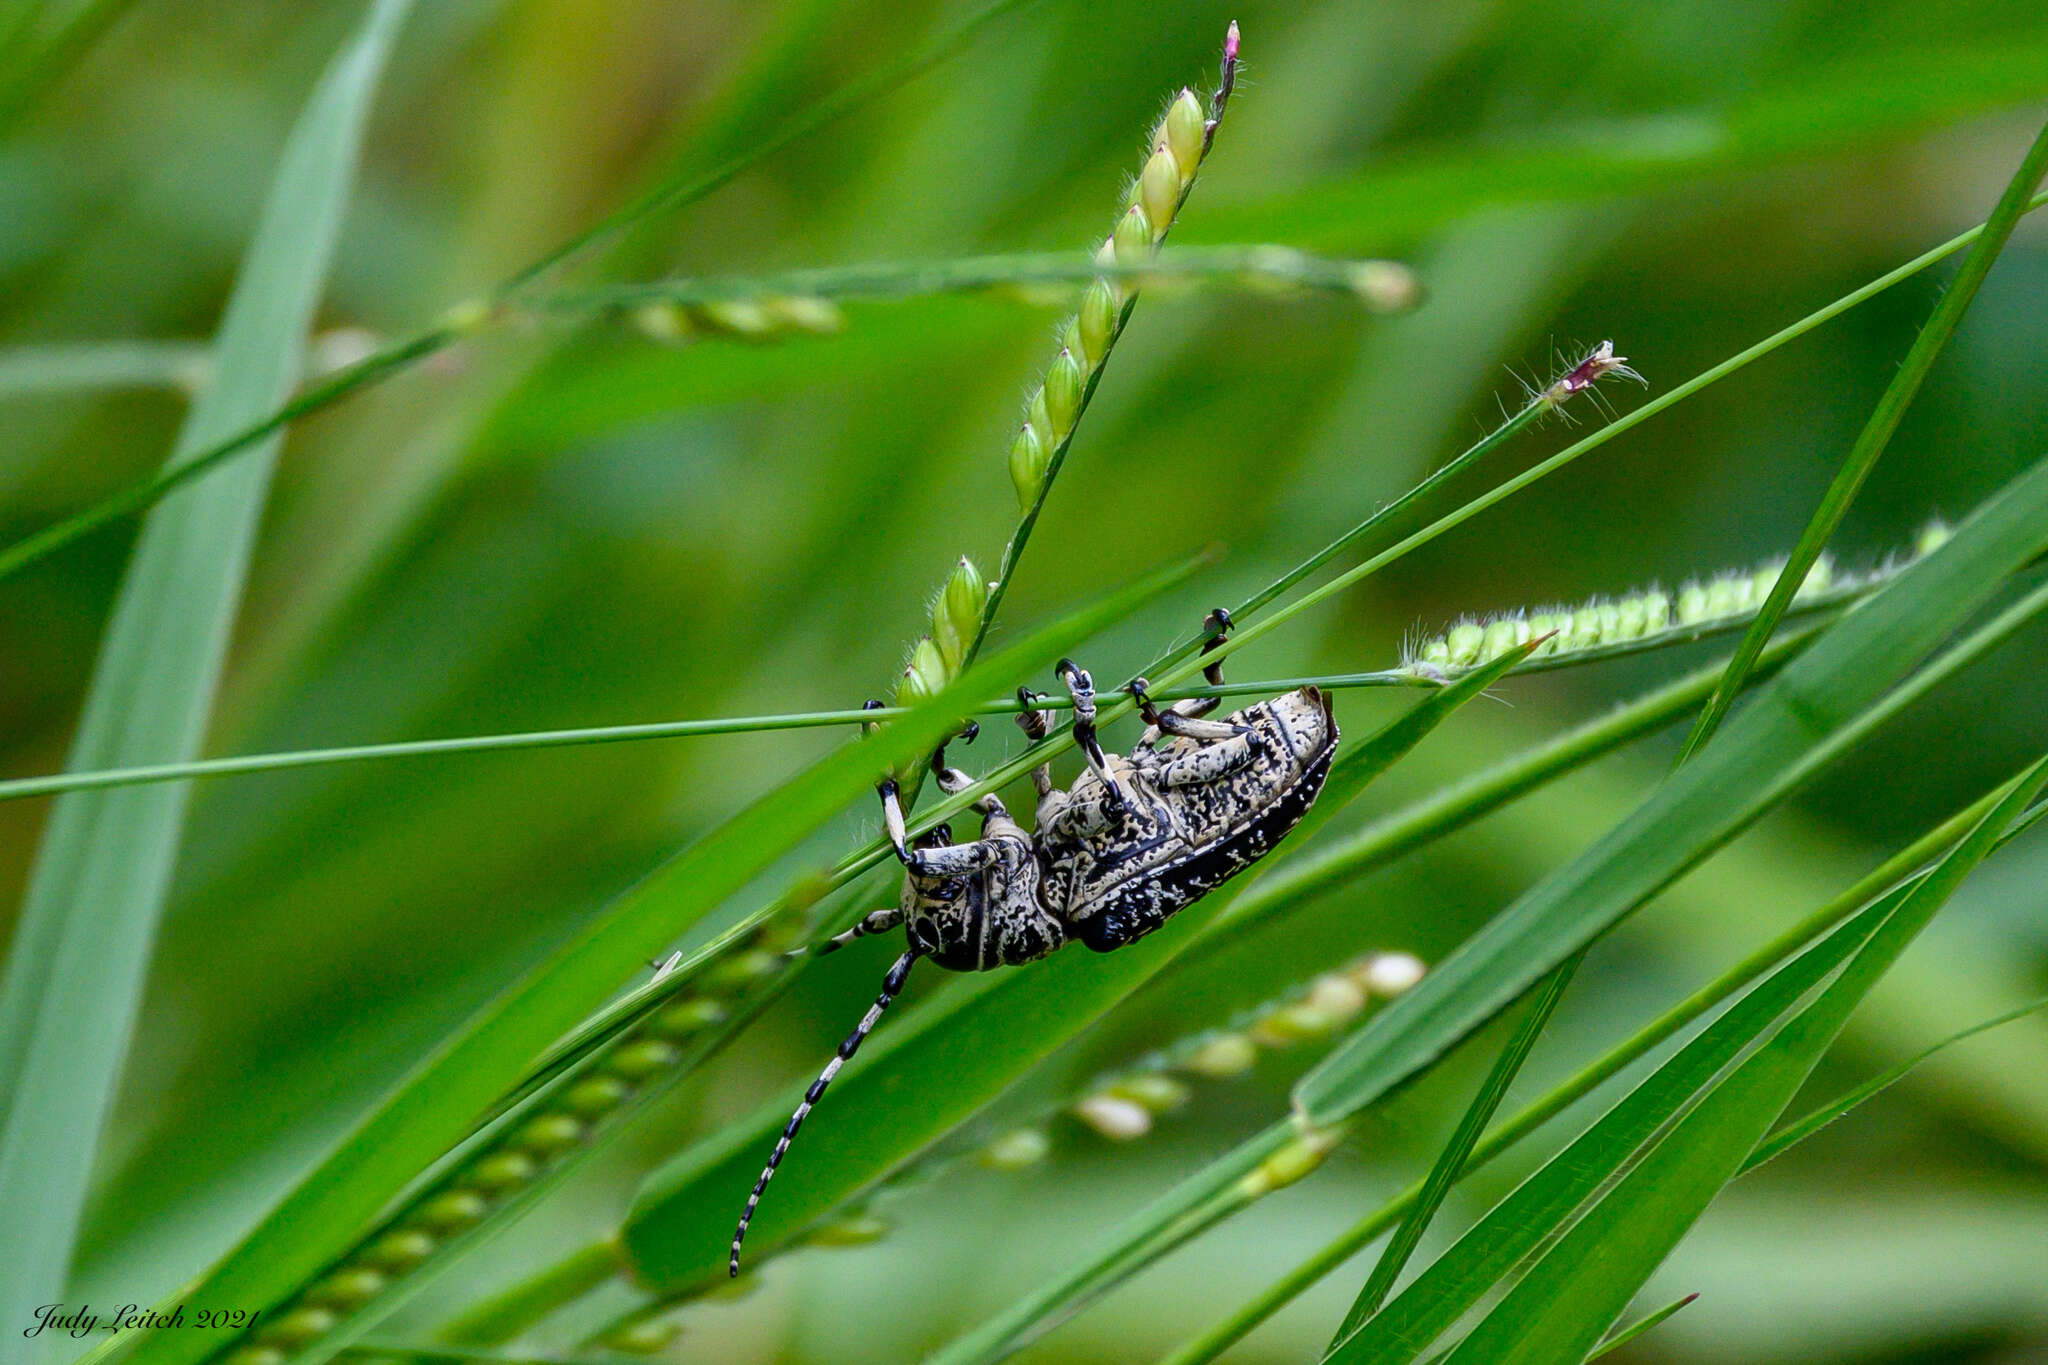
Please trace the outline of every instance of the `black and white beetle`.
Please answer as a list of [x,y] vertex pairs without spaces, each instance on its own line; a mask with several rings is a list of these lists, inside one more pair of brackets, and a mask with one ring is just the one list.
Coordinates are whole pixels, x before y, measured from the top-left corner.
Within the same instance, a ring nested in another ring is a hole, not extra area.
[[[888,835],[906,872],[901,908],[875,911],[816,950],[825,953],[865,935],[905,926],[909,946],[888,971],[878,998],[799,1103],[746,1202],[731,1245],[730,1275],[738,1276],[740,1247],[759,1200],[806,1116],[900,991],[914,962],[923,956],[950,970],[976,971],[1040,960],[1073,938],[1102,953],[1129,945],[1267,854],[1297,824],[1321,792],[1339,737],[1329,699],[1310,686],[1247,707],[1219,722],[1202,718],[1219,706],[1215,698],[1182,701],[1162,711],[1151,705],[1142,677],[1128,685],[1149,728],[1129,755],[1105,755],[1095,736],[1095,693],[1089,674],[1063,659],[1057,669],[1073,700],[1075,740],[1088,768],[1066,792],[1054,789],[1047,764],[1031,772],[1038,795],[1036,834],[1024,830],[992,793],[974,804],[984,821],[980,839],[955,845],[943,825],[909,842],[896,782],[879,785]],[[1019,724],[1034,742],[1048,734],[1051,717],[1031,705],[1036,694],[1021,688]],[[948,793],[964,790],[974,779],[945,763],[943,745],[932,761],[936,783]],[[1212,650],[1230,628],[1229,614],[1220,608],[1205,622]],[[1203,670],[1212,684],[1222,683],[1220,660]]]

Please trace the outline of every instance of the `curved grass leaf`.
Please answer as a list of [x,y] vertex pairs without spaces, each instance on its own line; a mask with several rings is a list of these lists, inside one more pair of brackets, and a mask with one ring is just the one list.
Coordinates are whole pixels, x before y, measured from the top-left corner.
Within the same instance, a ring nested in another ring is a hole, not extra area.
[[1999,839],[2004,829],[2048,783],[2048,760],[2041,760],[1957,848],[1915,885],[1879,904],[1890,910],[1833,982],[1708,1094],[1565,1234],[1453,1352],[1449,1361],[1466,1365],[1509,1359],[1540,1365],[1576,1365],[1764,1138],[1859,1004]]
[[1785,1125],[1752,1152],[1743,1167],[1743,1174],[1762,1165],[1850,1113],[1909,1074],[1920,1065],[1956,1045],[2004,1025],[2048,1009],[2048,997],[2000,1014],[1950,1035],[1893,1065],[1838,1097],[1819,1106],[1801,1118]]
[[[177,785],[141,790],[73,794],[56,803],[37,858],[0,994],[0,1227],[6,1227],[12,1270],[0,1292],[0,1322],[28,1322],[35,1306],[61,1300],[97,1141],[127,1049],[155,933],[175,862],[190,787]],[[121,586],[68,763],[75,770],[191,759],[202,741],[279,441],[273,436],[248,460],[190,487],[148,518]],[[184,470],[209,446],[272,409],[292,387],[344,214],[372,94],[411,0],[376,0],[360,28],[330,63],[290,135],[213,346],[215,380],[192,406],[165,468]],[[44,1349],[17,1330],[0,1333],[0,1361],[15,1361]]]
[[[1025,970],[989,973],[952,982],[943,996],[881,1031],[834,1085],[826,1114],[805,1129],[803,1149],[782,1168],[749,1233],[749,1246],[759,1258],[972,1113],[1027,1070],[1166,965],[1255,875],[1254,871],[1183,911],[1160,932],[1113,954],[1062,952]],[[732,1219],[803,1088],[797,1085],[643,1180],[619,1237],[637,1280],[665,1294],[722,1280]],[[1306,837],[1423,737],[1527,654],[1521,649],[1430,697],[1361,745],[1339,757],[1317,803],[1289,841]]]
[[[435,1049],[184,1298],[265,1308],[281,1301],[341,1252],[390,1198],[458,1142],[501,1095],[520,1082],[535,1058],[600,1004],[678,934],[766,869],[829,818],[866,793],[884,770],[927,753],[956,727],[963,703],[1036,672],[1089,636],[1185,578],[1192,564],[1159,574],[1032,634],[972,669],[937,697],[860,744],[848,745],[768,795],[678,855],[608,907],[576,940],[529,971]],[[164,1330],[146,1334],[128,1357],[136,1365],[189,1365],[215,1349],[203,1332]]]
[[1295,1104],[1311,1123],[1330,1124],[1372,1102],[1424,1068],[1517,997],[1542,975],[1617,923],[1937,680],[1927,674],[1887,697],[1888,690],[1957,626],[1986,603],[2004,579],[2048,547],[2048,461],[2017,477],[1968,520],[1952,540],[1843,619],[1757,694],[1719,742],[1674,775],[1616,829],[1526,894],[1299,1084]]
[[1759,611],[1739,643],[1725,675],[1686,740],[1678,761],[1688,761],[1718,729],[1751,667],[1844,516],[2011,235],[2048,166],[2048,125],[2043,126],[1927,323],[1922,328],[1837,471]]

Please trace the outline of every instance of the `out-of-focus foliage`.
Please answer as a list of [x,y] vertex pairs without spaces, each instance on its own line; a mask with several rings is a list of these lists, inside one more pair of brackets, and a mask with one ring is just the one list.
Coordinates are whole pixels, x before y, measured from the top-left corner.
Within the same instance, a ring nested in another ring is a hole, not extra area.
[[[1226,21],[1243,23],[1248,73],[1175,240],[1266,241],[1413,261],[1429,301],[1397,321],[1325,297],[1159,296],[1136,311],[1060,477],[992,644],[1211,540],[1230,557],[1088,651],[1098,676],[1118,679],[1453,455],[1573,346],[1611,336],[1657,392],[1984,215],[2048,99],[2048,15],[2026,0],[1720,3],[1086,4],[1038,0],[938,67],[601,255],[576,282],[1081,245],[1100,233],[1163,93],[1208,70]],[[614,325],[496,330],[291,432],[267,512],[208,753],[854,704],[885,691],[957,556],[992,564],[1014,516],[1005,456],[1019,400],[1045,360],[1055,310],[978,296],[848,305],[839,335],[666,347]],[[201,784],[97,1182],[72,1297],[147,1302],[218,1255],[417,1056],[655,861],[840,741],[806,730],[538,754],[447,757]],[[405,333],[680,166],[712,164],[967,11],[952,3],[456,0],[419,7],[392,58],[320,324],[328,335]],[[2035,1016],[1963,1044],[1731,1192],[1652,1287],[1703,1298],[1615,1359],[1679,1362],[2014,1360],[2048,1340],[2048,1024]],[[359,4],[176,6],[143,0],[51,78],[0,141],[0,348],[210,336],[293,116]],[[1619,441],[1237,657],[1236,677],[1387,666],[1418,622],[1605,593],[1770,557],[1791,544],[1930,304],[1934,282],[1914,280]],[[1246,1080],[1207,1086],[1135,1146],[1072,1138],[1026,1173],[956,1170],[888,1208],[899,1227],[872,1245],[789,1255],[746,1302],[694,1309],[678,1351],[691,1360],[901,1361],[988,1316],[1166,1183],[1270,1119],[1300,1066],[1270,1057]],[[2048,745],[2036,632],[1924,705],[1598,948],[1519,1088],[1532,1093]],[[1025,1082],[1042,1097],[1375,947],[1434,958],[1629,811],[1671,758],[1660,743],[1601,764],[1137,997]],[[1836,540],[1846,565],[1909,542],[1930,513],[1963,513],[2048,448],[2048,235],[2024,222]],[[1070,1362],[1150,1358],[1258,1288],[1426,1167],[1477,1075],[1455,1066],[1367,1120],[1308,1191],[1283,1193],[1141,1277],[1026,1356]],[[886,950],[873,944],[826,961],[656,1117],[392,1326],[411,1329],[612,1226],[640,1172],[811,1071],[871,997]],[[1855,1017],[1823,1078],[1832,1088],[2042,991],[2048,846],[2032,834],[1989,862]],[[0,739],[9,776],[60,767],[133,531],[124,526],[0,584]],[[10,542],[157,467],[183,416],[176,389],[4,397],[0,538]],[[1508,707],[1469,706],[1359,803],[1366,819],[1676,671],[1665,656],[1511,683]],[[1320,1349],[1363,1274],[1346,1271],[1249,1341],[1233,1360],[1297,1360]],[[0,804],[0,916],[10,923],[48,805]],[[1529,1166],[1512,1157],[1452,1197],[1446,1224]],[[1394,713],[1392,700],[1346,695],[1340,718],[1360,736]],[[861,806],[814,847],[831,855],[877,826]],[[1018,741],[996,725],[964,758],[981,768]],[[1510,461],[1556,448],[1553,429],[1523,439]]]

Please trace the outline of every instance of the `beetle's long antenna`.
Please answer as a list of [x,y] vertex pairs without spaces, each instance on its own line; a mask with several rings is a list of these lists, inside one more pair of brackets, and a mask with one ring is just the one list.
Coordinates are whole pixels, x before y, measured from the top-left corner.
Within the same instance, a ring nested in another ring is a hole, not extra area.
[[740,1274],[740,1250],[751,1220],[764,1192],[803,1122],[840,1069],[856,1052],[903,987],[918,952],[914,947],[902,954],[887,973],[881,992],[853,1033],[847,1037],[800,1102],[777,1142],[761,1175],[753,1187],[737,1226],[731,1246],[729,1273],[733,1278]]

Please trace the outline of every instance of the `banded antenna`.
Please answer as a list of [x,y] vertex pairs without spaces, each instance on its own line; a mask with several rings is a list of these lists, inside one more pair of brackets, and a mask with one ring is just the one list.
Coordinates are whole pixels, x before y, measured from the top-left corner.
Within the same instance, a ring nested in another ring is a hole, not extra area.
[[805,1094],[778,1140],[761,1175],[753,1187],[737,1226],[731,1245],[729,1275],[736,1278],[740,1273],[740,1252],[750,1222],[768,1185],[802,1124],[840,1069],[855,1053],[901,990],[919,953],[913,948],[901,955],[886,974],[882,990],[857,1027],[840,1045],[837,1052]]

